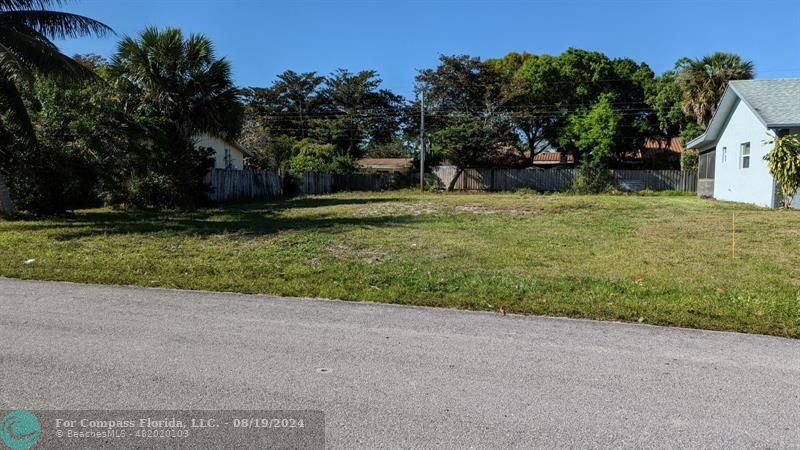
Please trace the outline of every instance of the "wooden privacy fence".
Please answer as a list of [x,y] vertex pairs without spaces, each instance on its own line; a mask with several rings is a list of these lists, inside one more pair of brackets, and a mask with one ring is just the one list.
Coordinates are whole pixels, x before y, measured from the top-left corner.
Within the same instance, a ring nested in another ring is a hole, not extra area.
[[[562,192],[570,189],[575,173],[575,169],[554,168],[550,169],[533,168],[521,169],[506,169],[490,168],[488,169],[465,169],[454,186],[454,190],[491,191],[512,190],[526,188],[547,192]],[[697,173],[693,171],[667,170],[610,170],[619,188],[625,190],[674,190],[686,192],[697,192]],[[439,180],[440,188],[446,188],[457,173],[456,166],[438,166],[433,169],[433,173]]]
[[[478,191],[483,190],[489,191],[512,190],[524,188],[528,188],[540,191],[553,192],[565,191],[570,188],[573,177],[573,169],[544,169],[538,168],[516,169],[465,169],[454,186],[454,190]],[[440,181],[440,188],[446,188],[457,174],[457,169],[453,166],[438,166],[433,168],[433,173]]]
[[656,191],[663,190],[672,190],[686,192],[696,192],[698,177],[696,171],[667,170],[611,170],[618,187],[625,190],[638,190],[647,189]]
[[328,194],[333,192],[333,174],[327,173],[309,172],[303,174],[301,188],[301,192],[304,194]]
[[212,190],[209,194],[209,198],[213,201],[225,202],[248,199],[267,199],[279,197],[283,195],[281,178],[275,172],[249,169],[240,170],[222,169],[211,169],[206,178],[207,183],[211,186]]
[[410,175],[394,173],[364,173],[342,174],[316,173],[304,173],[300,190],[305,194],[324,194],[343,191],[377,191],[410,186]]

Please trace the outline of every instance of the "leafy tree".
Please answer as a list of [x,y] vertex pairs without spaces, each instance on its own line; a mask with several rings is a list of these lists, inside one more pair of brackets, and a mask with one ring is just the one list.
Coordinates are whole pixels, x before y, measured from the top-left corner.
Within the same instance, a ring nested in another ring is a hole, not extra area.
[[250,147],[254,155],[248,158],[248,164],[263,170],[274,170],[282,175],[286,172],[287,165],[293,156],[295,155],[297,140],[289,136],[279,135],[278,136],[270,137],[268,143],[264,146],[254,147]]
[[677,76],[682,92],[682,104],[684,112],[694,118],[699,126],[705,129],[711,119],[722,96],[729,82],[733,80],[752,79],[755,73],[753,62],[745,61],[738,55],[729,53],[717,52],[699,59],[691,59],[685,58],[677,62],[676,66],[679,72]]
[[121,86],[133,111],[160,120],[165,139],[157,145],[162,152],[147,172],[165,175],[176,195],[171,203],[178,205],[194,205],[204,200],[208,188],[203,180],[211,164],[209,152],[195,148],[194,137],[202,132],[234,139],[239,134],[242,124],[242,107],[237,98],[238,91],[232,83],[230,66],[224,58],[217,58],[211,41],[203,35],[193,34],[185,38],[181,30],[174,28],[159,29],[149,26],[136,38],[126,37],[119,43],[117,52],[113,59],[113,73],[123,81]]
[[[125,189],[131,171],[147,158],[148,149],[142,137],[147,135],[146,122],[126,113],[121,99],[109,83],[92,81],[68,84],[43,76],[37,76],[29,97],[29,113],[36,132],[36,145],[17,145],[12,155],[15,171],[10,175],[11,186],[16,198],[24,208],[39,212],[55,212],[91,205],[101,200],[114,202]],[[102,80],[107,76],[107,64],[100,58],[96,58],[94,67]],[[86,60],[82,56],[75,60]]]
[[311,119],[322,114],[319,90],[326,79],[314,72],[298,73],[288,70],[279,75],[272,86],[265,88],[250,88],[245,90],[244,101],[247,106],[245,117],[246,123],[251,120],[259,122],[269,133],[276,135],[284,135],[299,139],[303,139],[309,136]]
[[508,68],[499,62],[483,62],[478,58],[464,55],[450,56],[441,55],[437,68],[421,71],[417,77],[417,90],[425,92],[425,99],[430,111],[429,129],[433,130],[432,137],[433,151],[457,167],[456,175],[447,188],[451,190],[466,167],[487,163],[498,154],[501,147],[511,145],[518,141],[518,136],[513,133],[507,111],[516,93],[509,85],[511,77]]
[[335,147],[331,144],[320,144],[307,139],[298,142],[294,145],[296,154],[289,162],[289,168],[290,172],[296,175],[300,175],[306,172],[328,172],[335,153]]
[[456,173],[447,187],[447,191],[452,191],[456,183],[466,168],[490,159],[499,149],[498,143],[503,140],[502,135],[507,133],[506,129],[498,128],[497,124],[491,121],[479,119],[467,114],[459,114],[451,118],[447,126],[435,132],[433,140],[438,148],[436,152],[441,152],[448,162],[456,166]]
[[675,71],[667,71],[658,77],[646,87],[646,103],[653,111],[656,117],[658,130],[664,135],[669,136],[679,135],[687,122],[691,120],[683,111],[682,98],[682,90],[676,79],[677,75]]
[[770,172],[774,177],[780,187],[782,196],[782,208],[788,208],[800,185],[800,134],[786,134],[776,137],[773,142],[774,148],[763,158],[767,161]]
[[512,100],[508,108],[508,116],[512,124],[519,132],[522,137],[519,147],[523,150],[523,156],[527,155],[528,163],[532,164],[535,156],[545,150],[549,139],[553,139],[555,131],[563,120],[563,115],[559,104],[564,97],[559,58],[548,55],[535,56],[529,55],[520,57],[510,53],[504,59],[512,55],[512,60],[519,61],[520,65],[514,72],[511,82],[511,88],[516,95],[511,96]]
[[570,117],[568,125],[568,133],[562,137],[561,147],[570,151],[575,157],[576,161],[588,158],[607,167],[613,160],[620,148],[617,143],[618,128],[623,115],[614,109],[614,94],[608,93],[602,95],[596,104],[591,108]]
[[59,51],[52,40],[90,36],[104,36],[114,32],[107,26],[88,17],[46,9],[61,4],[59,0],[0,0],[0,143],[3,147],[0,157],[0,205],[0,214],[12,214],[14,209],[6,184],[5,176],[10,169],[8,165],[10,146],[15,141],[21,141],[22,145],[35,146],[36,140],[27,109],[20,92],[20,87],[30,86],[35,73],[67,80],[91,79],[91,71]]
[[611,60],[613,79],[597,100],[602,100],[603,95],[609,93],[613,94],[613,110],[619,114],[619,121],[615,138],[617,152],[628,152],[637,150],[643,146],[645,138],[657,133],[656,119],[646,101],[646,90],[654,82],[655,76],[650,67],[645,63],[639,63],[627,58],[620,58]]
[[293,150],[295,154],[288,163],[289,172],[295,175],[300,175],[306,172],[352,173],[358,170],[358,166],[354,160],[346,155],[337,154],[335,147],[331,144],[322,144],[306,139],[296,143]]
[[352,159],[361,157],[369,147],[391,142],[396,136],[401,122],[402,106],[402,98],[388,90],[380,88],[381,80],[375,71],[370,70],[353,73],[344,69],[339,69],[328,77],[319,93],[319,100],[325,117],[311,120],[312,128],[311,135],[316,141],[334,144],[337,154],[346,156]]
[[559,56],[560,70],[564,87],[562,91],[563,95],[562,106],[567,106],[569,110],[581,107],[589,106],[595,102],[599,95],[613,87],[616,82],[614,71],[609,58],[601,52],[570,48]]
[[570,48],[559,56],[541,55],[542,56],[509,54],[511,62],[501,61],[501,67],[513,67],[514,62],[521,63],[510,83],[512,92],[519,93],[520,89],[517,79],[525,80],[520,95],[510,95],[511,101],[505,108],[517,132],[522,138],[520,144],[530,159],[553,143],[567,143],[567,151],[575,150],[570,142],[575,136],[569,125],[574,116],[583,114],[600,100],[603,95],[610,94],[615,98],[611,108],[620,113],[614,137],[614,152],[630,151],[639,147],[645,136],[654,133],[655,123],[652,112],[646,101],[646,94],[655,79],[652,70],[646,65],[626,58],[610,59],[602,53]]

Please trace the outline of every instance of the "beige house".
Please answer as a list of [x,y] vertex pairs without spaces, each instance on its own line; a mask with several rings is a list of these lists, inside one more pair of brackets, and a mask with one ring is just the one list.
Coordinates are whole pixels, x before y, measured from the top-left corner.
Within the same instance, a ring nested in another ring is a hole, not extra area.
[[195,137],[195,147],[199,148],[201,147],[214,149],[214,168],[219,169],[243,170],[244,166],[244,162],[245,158],[249,153],[242,147],[238,143],[225,140],[218,137],[206,134],[202,134]]

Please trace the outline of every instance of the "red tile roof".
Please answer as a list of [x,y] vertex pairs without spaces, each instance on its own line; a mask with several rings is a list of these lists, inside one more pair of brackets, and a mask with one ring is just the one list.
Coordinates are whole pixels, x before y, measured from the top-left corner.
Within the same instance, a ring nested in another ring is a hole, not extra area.
[[535,155],[533,160],[534,164],[554,164],[565,163],[570,164],[574,163],[573,155],[569,154],[564,157],[561,152],[542,152]]
[[647,137],[642,146],[642,150],[649,151],[666,151],[678,153],[682,153],[684,150],[680,137],[663,138],[657,137]]

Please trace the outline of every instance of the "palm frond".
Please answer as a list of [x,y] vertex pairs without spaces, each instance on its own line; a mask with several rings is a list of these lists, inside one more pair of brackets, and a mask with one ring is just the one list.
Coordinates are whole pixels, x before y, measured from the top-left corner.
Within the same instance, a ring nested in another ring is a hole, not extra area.
[[7,48],[25,64],[46,75],[68,80],[90,80],[96,77],[91,70],[59,52],[57,48],[45,38],[41,37],[35,30],[31,30],[27,33],[8,28],[0,28],[0,43]]
[[80,15],[55,11],[33,10],[13,10],[0,13],[0,22],[2,26],[15,28],[20,25],[30,28],[51,39],[58,39],[75,38],[89,36],[97,36],[102,37],[115,33],[110,27],[96,20]]
[[9,48],[2,44],[0,44],[0,74],[3,79],[13,82],[22,82],[29,83],[33,78],[28,66],[23,63]]
[[15,84],[9,81],[0,79],[0,111],[7,120],[3,125],[6,128],[14,135],[18,137],[22,142],[31,143],[36,141],[35,134],[31,121],[21,95]]
[[13,10],[27,10],[36,9],[41,10],[62,6],[67,1],[59,0],[0,0],[0,10],[4,10],[8,11]]

